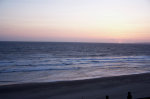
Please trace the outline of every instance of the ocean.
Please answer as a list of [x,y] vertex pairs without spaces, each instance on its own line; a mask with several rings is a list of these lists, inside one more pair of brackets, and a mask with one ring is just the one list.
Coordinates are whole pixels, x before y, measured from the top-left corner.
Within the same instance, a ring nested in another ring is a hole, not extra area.
[[44,82],[50,82],[72,80],[90,79],[94,78],[105,77],[125,75],[137,74],[150,72],[150,44],[125,44],[103,43],[89,43],[57,42],[0,42],[0,85],[12,84],[21,83]]

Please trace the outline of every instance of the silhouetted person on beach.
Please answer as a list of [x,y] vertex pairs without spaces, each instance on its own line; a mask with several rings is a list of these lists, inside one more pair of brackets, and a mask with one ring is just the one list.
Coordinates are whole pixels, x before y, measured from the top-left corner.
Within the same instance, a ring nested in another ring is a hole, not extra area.
[[106,96],[106,99],[109,99],[109,96]]
[[127,99],[132,99],[132,97],[131,92],[128,92],[128,94]]

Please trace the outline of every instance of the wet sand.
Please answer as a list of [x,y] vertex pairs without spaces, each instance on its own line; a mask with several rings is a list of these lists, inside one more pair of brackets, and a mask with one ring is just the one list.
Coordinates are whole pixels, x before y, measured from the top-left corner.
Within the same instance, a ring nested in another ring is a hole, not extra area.
[[113,77],[108,77],[92,79],[83,80],[73,81],[52,82],[46,83],[32,83],[18,84],[6,85],[0,86],[0,99],[105,99],[105,95],[109,95],[110,99],[127,99],[127,94],[129,90],[132,93],[133,99],[145,97],[150,97],[150,73],[146,73],[144,74],[140,74],[128,75]]

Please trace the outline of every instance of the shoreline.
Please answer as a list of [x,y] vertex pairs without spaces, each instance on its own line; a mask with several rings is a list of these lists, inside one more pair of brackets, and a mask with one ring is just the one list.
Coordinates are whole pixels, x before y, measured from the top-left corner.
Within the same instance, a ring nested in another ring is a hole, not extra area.
[[41,81],[33,82],[18,82],[6,84],[0,84],[0,88],[3,86],[7,86],[20,85],[24,85],[37,84],[49,84],[53,83],[51,84],[56,83],[62,83],[69,82],[67,83],[76,82],[84,82],[89,81],[103,79],[108,78],[121,77],[128,76],[132,76],[136,75],[134,76],[139,75],[150,74],[150,72],[146,72],[142,73],[137,73],[133,74],[121,75],[117,75],[107,76],[92,78],[83,79],[69,80],[60,80],[56,81],[58,80],[54,81],[49,81],[39,82]]
[[[105,95],[110,95],[111,97],[109,98],[113,99],[126,98],[127,92],[129,91],[133,92],[134,96],[135,97],[139,98],[144,97],[150,97],[150,73],[144,73],[142,74],[124,75],[120,76],[104,77],[100,78],[88,79],[83,80],[67,81],[50,82],[30,83],[17,84],[7,85],[0,85],[0,97],[2,97],[2,99],[9,99],[12,97],[14,98],[12,99],[17,99],[21,97],[22,95],[26,97],[22,98],[23,99],[39,99],[43,97],[45,99],[82,99],[82,97],[87,97],[84,99],[95,99],[104,97],[104,99],[105,99]],[[117,96],[118,98],[114,97]]]

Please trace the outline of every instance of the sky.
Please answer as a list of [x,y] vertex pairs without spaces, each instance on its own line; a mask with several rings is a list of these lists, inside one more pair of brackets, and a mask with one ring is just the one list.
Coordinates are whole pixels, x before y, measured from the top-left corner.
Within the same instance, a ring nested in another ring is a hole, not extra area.
[[0,0],[0,41],[45,41],[68,42],[89,42],[122,43],[141,43],[150,42],[150,0]]

